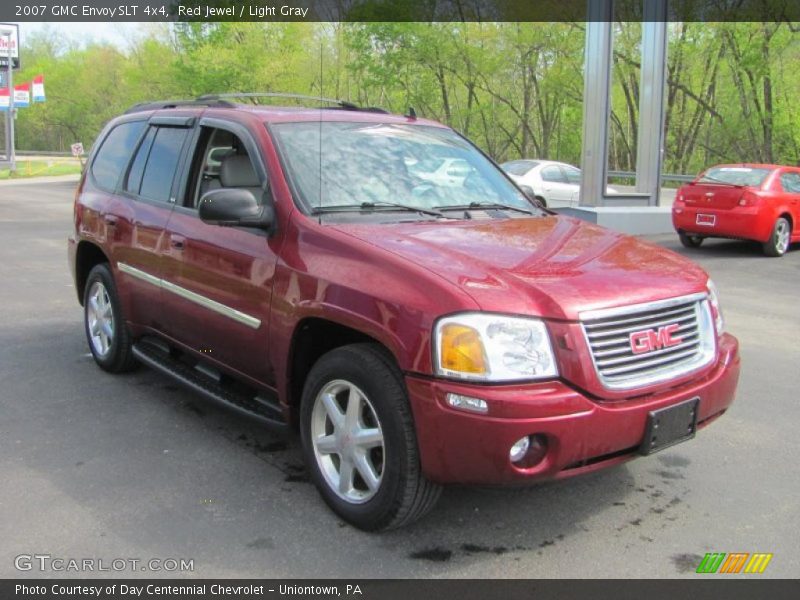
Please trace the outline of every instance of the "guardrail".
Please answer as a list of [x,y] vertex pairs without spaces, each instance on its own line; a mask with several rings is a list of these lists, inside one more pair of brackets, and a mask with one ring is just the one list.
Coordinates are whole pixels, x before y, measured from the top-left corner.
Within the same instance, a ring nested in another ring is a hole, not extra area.
[[65,157],[71,157],[73,156],[71,152],[67,151],[62,152],[58,151],[37,151],[17,150],[16,153],[17,156],[42,156]]
[[[693,181],[696,177],[696,175],[668,174],[662,174],[661,179],[664,181],[672,181],[686,183]],[[636,172],[612,171],[608,171],[608,176],[613,177],[635,179],[636,175]]]

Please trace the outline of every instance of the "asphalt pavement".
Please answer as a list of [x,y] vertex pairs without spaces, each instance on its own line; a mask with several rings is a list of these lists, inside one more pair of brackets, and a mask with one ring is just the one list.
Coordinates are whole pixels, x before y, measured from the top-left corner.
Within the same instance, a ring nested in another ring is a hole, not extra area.
[[[797,534],[800,529],[800,482],[796,461],[800,447],[794,429],[800,421],[797,378],[800,336],[800,247],[781,259],[763,258],[756,244],[712,240],[697,250],[684,250],[673,235],[650,238],[699,262],[711,273],[719,288],[729,330],[740,338],[743,369],[737,400],[727,414],[686,444],[600,473],[520,490],[448,488],[429,517],[405,529],[379,534],[363,533],[341,522],[323,503],[304,473],[297,438],[278,436],[206,402],[147,368],[126,376],[107,375],[92,363],[83,332],[82,317],[66,262],[66,240],[70,226],[74,182],[54,181],[0,185],[0,555],[0,577],[90,576],[490,578],[593,577],[699,577],[694,571],[705,552],[767,552],[775,555],[762,577],[795,577],[800,573]],[[115,560],[192,559],[192,572],[130,570],[95,572],[16,570],[15,557],[36,554],[65,559]]]

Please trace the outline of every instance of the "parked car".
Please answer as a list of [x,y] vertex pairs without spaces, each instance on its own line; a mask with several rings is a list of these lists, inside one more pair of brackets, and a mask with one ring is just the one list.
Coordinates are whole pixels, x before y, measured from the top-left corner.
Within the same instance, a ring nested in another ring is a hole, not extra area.
[[[581,180],[581,170],[569,164],[554,161],[521,159],[502,163],[501,167],[515,182],[541,202],[545,207],[556,208],[578,206]],[[618,194],[617,190],[608,185],[606,194]]]
[[[726,332],[717,294],[707,274],[698,265],[664,248],[539,208],[466,139],[436,122],[340,105],[329,110],[240,105],[222,97],[193,101],[139,105],[111,121],[99,135],[76,193],[69,258],[90,351],[100,368],[118,374],[143,362],[203,395],[273,427],[298,427],[309,474],[325,501],[344,520],[368,531],[402,526],[430,511],[445,484],[522,484],[592,472],[685,441],[725,412],[734,398],[740,367],[737,339]],[[471,173],[458,185],[418,177],[407,166],[444,156],[467,163]]]
[[672,211],[673,224],[684,246],[692,248],[699,247],[705,239],[710,237],[743,239],[761,242],[764,254],[773,257],[783,256],[792,242],[800,241],[800,177],[800,168],[766,164],[717,165],[702,173],[698,178],[678,190]]

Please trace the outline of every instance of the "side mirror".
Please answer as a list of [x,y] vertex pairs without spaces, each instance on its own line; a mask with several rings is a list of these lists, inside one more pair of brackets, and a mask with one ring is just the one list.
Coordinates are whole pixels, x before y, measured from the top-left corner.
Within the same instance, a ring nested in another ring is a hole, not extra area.
[[270,230],[274,222],[274,210],[270,204],[259,204],[254,194],[249,189],[241,188],[220,188],[205,193],[200,199],[198,212],[201,220],[206,223],[224,226],[233,226],[257,228]]

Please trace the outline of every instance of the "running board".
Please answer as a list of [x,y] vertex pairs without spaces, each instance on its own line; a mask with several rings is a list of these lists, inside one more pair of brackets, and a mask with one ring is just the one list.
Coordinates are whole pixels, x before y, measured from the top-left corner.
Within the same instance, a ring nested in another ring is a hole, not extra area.
[[268,425],[273,428],[285,429],[287,425],[283,417],[283,413],[277,401],[265,398],[263,394],[247,394],[226,387],[221,377],[214,377],[206,370],[191,366],[178,359],[159,343],[141,341],[133,345],[133,354],[142,363],[169,376],[189,389],[234,411]]

